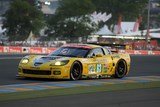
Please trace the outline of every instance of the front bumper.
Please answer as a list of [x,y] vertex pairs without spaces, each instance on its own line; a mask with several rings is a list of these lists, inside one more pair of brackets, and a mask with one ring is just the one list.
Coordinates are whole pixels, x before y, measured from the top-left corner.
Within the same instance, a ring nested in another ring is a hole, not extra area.
[[70,66],[61,66],[45,67],[25,67],[19,66],[18,69],[18,75],[17,75],[19,78],[22,77],[39,78],[46,78],[61,79],[69,79],[70,77]]

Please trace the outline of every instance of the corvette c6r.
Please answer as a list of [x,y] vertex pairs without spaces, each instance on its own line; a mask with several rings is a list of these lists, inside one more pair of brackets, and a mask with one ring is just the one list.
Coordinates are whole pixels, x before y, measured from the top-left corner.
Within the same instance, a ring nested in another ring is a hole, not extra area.
[[130,56],[127,54],[112,54],[110,50],[103,47],[97,45],[79,44],[73,44],[71,45],[65,45],[59,48],[48,55],[44,56],[40,55],[29,55],[22,58],[19,64],[18,69],[18,77],[22,77],[41,78],[45,78],[62,79],[66,79],[77,80],[83,78],[104,78],[110,76],[116,77],[117,78],[121,78],[128,74],[128,73],[130,69]]

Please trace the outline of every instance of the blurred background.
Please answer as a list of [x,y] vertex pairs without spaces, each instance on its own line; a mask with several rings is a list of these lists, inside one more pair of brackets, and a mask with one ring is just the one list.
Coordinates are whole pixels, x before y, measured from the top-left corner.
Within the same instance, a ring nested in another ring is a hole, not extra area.
[[160,0],[0,0],[0,46],[14,46],[37,47],[58,47],[64,44],[69,43],[87,43],[98,44],[108,46],[119,49],[130,50],[160,50]]

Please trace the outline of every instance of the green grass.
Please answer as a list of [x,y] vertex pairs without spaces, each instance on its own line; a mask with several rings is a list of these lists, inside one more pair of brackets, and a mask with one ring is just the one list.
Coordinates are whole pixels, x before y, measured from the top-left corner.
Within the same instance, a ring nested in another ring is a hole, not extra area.
[[79,94],[84,94],[97,92],[114,91],[129,90],[133,89],[137,89],[154,88],[160,88],[160,81],[156,82],[152,82],[142,83],[126,83],[116,84],[108,85],[92,86],[86,86],[80,87],[66,88],[56,89],[52,89],[37,91],[28,91],[22,92],[6,93],[0,94],[0,101],[16,100],[23,99],[27,99],[36,98],[52,96],[68,95]]

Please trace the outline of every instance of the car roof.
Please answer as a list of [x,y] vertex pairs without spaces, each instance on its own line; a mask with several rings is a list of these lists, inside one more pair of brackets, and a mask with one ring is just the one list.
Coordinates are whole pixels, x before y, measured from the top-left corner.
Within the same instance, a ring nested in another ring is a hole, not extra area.
[[73,47],[78,48],[91,49],[100,47],[102,47],[98,45],[86,44],[68,44],[61,46],[64,47]]

